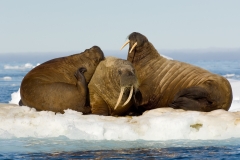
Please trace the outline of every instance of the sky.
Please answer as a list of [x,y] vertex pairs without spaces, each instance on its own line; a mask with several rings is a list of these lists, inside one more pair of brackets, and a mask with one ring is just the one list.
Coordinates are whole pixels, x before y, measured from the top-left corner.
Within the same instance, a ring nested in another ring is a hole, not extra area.
[[133,32],[139,32],[146,36],[158,50],[209,49],[216,48],[225,49],[240,48],[240,1],[236,0],[203,0],[199,1],[185,0],[148,0],[123,0],[119,1],[107,0],[90,0],[86,1],[76,0],[41,0],[37,1],[27,0],[16,1],[6,0],[0,2],[0,54],[5,53],[14,53],[61,52],[82,51],[97,44],[103,51],[108,50],[119,50],[126,40],[128,35]]

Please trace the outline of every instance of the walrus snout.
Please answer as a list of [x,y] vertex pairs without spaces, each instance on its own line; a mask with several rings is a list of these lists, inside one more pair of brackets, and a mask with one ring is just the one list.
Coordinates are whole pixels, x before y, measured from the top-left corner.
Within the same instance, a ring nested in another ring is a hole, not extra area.
[[[132,71],[126,70],[125,73],[126,71],[125,75],[127,76],[131,76],[135,75],[134,71]],[[118,71],[119,75],[122,75],[123,73],[123,72],[120,68]]]
[[131,69],[128,67],[124,67],[120,69],[119,68],[118,72],[120,76],[120,86],[124,87],[128,87],[135,86],[136,83],[137,85],[137,78],[133,69]]
[[124,87],[128,87],[133,86],[135,87],[137,83],[137,79],[135,74],[131,74],[133,75],[127,75],[121,76],[120,81],[120,86]]

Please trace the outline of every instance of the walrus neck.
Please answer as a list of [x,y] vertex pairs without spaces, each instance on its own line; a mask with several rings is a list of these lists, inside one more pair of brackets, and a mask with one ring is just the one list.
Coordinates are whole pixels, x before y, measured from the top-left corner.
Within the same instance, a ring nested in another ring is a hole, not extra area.
[[[133,63],[134,64],[140,63],[144,64],[153,59],[160,57],[159,53],[157,51],[151,43],[149,42],[150,43],[146,43],[142,46],[144,47],[140,47],[130,54],[128,56],[127,60]],[[145,63],[142,62],[144,61]]]

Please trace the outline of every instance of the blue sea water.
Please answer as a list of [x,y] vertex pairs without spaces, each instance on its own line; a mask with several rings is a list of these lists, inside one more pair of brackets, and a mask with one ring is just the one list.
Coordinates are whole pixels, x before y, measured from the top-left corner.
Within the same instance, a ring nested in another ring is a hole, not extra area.
[[[0,102],[3,103],[8,103],[11,99],[11,93],[16,92],[19,88],[22,80],[24,76],[29,70],[30,69],[4,69],[4,66],[8,64],[0,64]],[[10,80],[5,77],[9,77],[11,78]],[[13,66],[17,64],[12,64]]]
[[[95,141],[73,140],[70,140],[62,137],[59,138],[45,139],[40,140],[35,138],[21,138],[13,140],[3,140],[1,146],[0,159],[213,159],[239,159],[240,154],[240,150],[239,139],[233,139],[218,141],[191,141],[187,140],[163,141],[156,142],[156,141]],[[9,149],[12,152],[8,152]]]
[[155,142],[157,141],[96,141],[74,140],[70,140],[63,137],[58,138],[46,139],[27,138],[11,139],[1,140],[1,144],[0,159],[239,159],[240,155],[240,150],[239,139],[234,139],[214,141],[193,141],[185,140],[163,141]]
[[[158,142],[154,141],[97,141],[71,140],[63,137],[56,138],[47,138],[49,139],[28,138],[0,139],[0,159],[240,159],[240,139],[233,139],[214,141],[192,141],[180,140],[162,141]],[[31,66],[25,64],[30,62],[1,62],[0,65],[0,103],[8,103],[11,99],[11,93],[18,91],[21,81],[26,73],[31,70]],[[208,70],[214,73],[222,75],[228,78],[240,80],[240,60],[216,60],[218,61],[210,60],[209,61],[203,60],[185,60],[185,62],[199,66]],[[31,61],[33,67],[39,62]]]

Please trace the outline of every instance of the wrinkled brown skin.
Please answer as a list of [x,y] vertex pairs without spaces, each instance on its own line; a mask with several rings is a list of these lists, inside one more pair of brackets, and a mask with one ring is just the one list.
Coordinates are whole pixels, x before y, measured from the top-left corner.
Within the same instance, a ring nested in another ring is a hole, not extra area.
[[[112,57],[107,57],[104,61],[100,62],[88,86],[89,90],[90,98],[90,105],[92,110],[92,114],[102,115],[109,116],[109,115],[116,116],[121,116],[126,115],[129,110],[133,103],[132,99],[126,106],[122,106],[129,96],[130,88],[133,84],[135,91],[137,88],[137,79],[132,65],[129,61]],[[127,87],[124,92],[123,97],[119,105],[115,111],[114,108],[117,102],[120,92],[120,87]]]
[[129,51],[135,42],[137,42],[136,48],[130,53],[128,53],[128,61],[132,62],[139,81],[139,91],[135,96],[135,104],[143,111],[156,108],[167,107],[172,107],[176,109],[192,110],[197,111],[204,111],[206,112],[218,109],[228,110],[230,108],[232,100],[232,90],[230,84],[227,79],[219,75],[211,73],[208,71],[196,66],[189,64],[173,60],[169,60],[161,56],[145,36],[136,32],[129,35]]
[[41,64],[33,69],[26,75],[22,81],[20,89],[21,101],[20,99],[19,105],[23,105],[28,106],[34,108],[39,111],[43,110],[64,113],[64,109],[70,109],[78,111],[84,114],[88,114],[91,110],[89,106],[86,106],[87,95],[88,93],[87,86],[96,68],[100,61],[104,59],[104,55],[100,48],[96,46],[91,47],[93,48],[87,49],[81,53],[76,54],[64,57],[53,59]]

